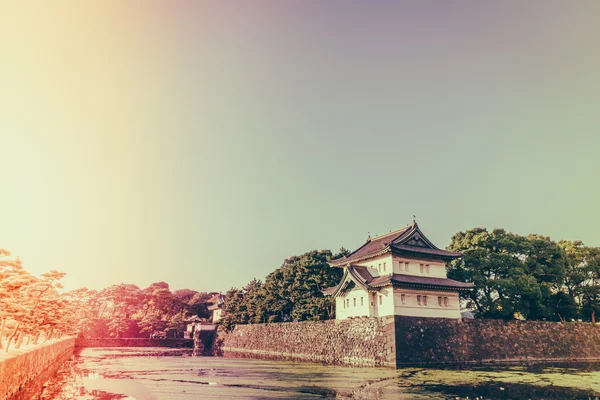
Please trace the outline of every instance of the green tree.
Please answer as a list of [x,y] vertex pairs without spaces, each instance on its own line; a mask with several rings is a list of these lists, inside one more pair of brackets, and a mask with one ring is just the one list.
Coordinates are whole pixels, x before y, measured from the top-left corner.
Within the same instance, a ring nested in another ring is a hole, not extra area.
[[225,295],[225,305],[223,309],[223,317],[219,324],[228,328],[236,324],[314,320],[328,319],[333,317],[332,299],[324,297],[321,291],[326,288],[338,284],[343,272],[340,268],[331,268],[327,262],[332,258],[331,250],[319,251],[315,250],[299,256],[290,257],[283,262],[282,266],[268,275],[263,283],[255,279],[242,289],[232,289]]
[[246,324],[249,320],[246,308],[246,303],[243,291],[236,288],[232,288],[226,292],[224,305],[222,310],[223,314],[222,318],[218,322],[219,325],[223,327],[228,331],[238,324]]
[[[558,245],[547,237],[536,235],[522,236],[507,232],[502,229],[496,229],[490,232],[483,228],[476,228],[465,232],[459,232],[453,236],[449,249],[463,252],[463,257],[448,264],[448,276],[453,279],[475,283],[475,289],[461,294],[469,307],[477,308],[479,317],[509,319],[521,316],[528,319],[551,319],[564,318],[556,308],[559,304],[566,305],[565,300],[555,296],[559,291],[566,272],[564,253]],[[573,308],[560,308],[564,312]]]

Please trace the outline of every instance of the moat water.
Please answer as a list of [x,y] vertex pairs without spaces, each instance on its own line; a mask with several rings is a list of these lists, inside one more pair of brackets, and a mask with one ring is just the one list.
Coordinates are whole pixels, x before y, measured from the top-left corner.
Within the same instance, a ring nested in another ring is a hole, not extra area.
[[155,348],[89,348],[81,351],[63,365],[55,377],[46,382],[43,392],[31,398],[49,400],[98,399],[105,400],[115,399],[144,400],[231,399],[413,399],[600,399],[600,365],[577,366],[509,367],[494,369],[451,370],[446,369],[406,368],[397,370],[377,368],[350,368],[301,363],[210,357],[192,357],[190,350]]

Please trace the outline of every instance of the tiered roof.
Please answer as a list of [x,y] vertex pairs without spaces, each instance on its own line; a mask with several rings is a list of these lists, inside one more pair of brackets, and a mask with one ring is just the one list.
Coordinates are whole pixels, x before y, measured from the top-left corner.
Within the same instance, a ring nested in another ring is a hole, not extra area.
[[440,278],[402,274],[391,274],[380,276],[372,276],[367,267],[355,264],[362,261],[388,253],[422,259],[427,259],[445,261],[452,260],[463,255],[459,252],[452,252],[440,249],[427,239],[414,221],[413,224],[399,230],[368,239],[366,243],[353,252],[342,258],[330,261],[329,264],[336,267],[344,267],[345,271],[340,283],[336,286],[323,290],[323,294],[336,296],[346,291],[350,285],[355,284],[369,291],[377,290],[382,287],[390,285],[400,287],[458,291],[473,289],[473,283],[465,283],[446,278]]
[[323,294],[336,296],[345,291],[352,282],[368,291],[375,291],[382,287],[391,285],[397,287],[460,291],[473,289],[474,284],[462,282],[446,278],[440,278],[402,274],[392,274],[381,276],[372,276],[367,267],[356,266],[352,265],[346,268],[340,283],[336,286],[322,290]]
[[418,256],[447,261],[462,256],[461,252],[452,252],[440,249],[427,239],[418,226],[416,222],[399,230],[375,237],[367,239],[367,242],[353,252],[342,258],[330,261],[330,265],[340,267],[356,262],[391,252],[393,254],[409,256]]

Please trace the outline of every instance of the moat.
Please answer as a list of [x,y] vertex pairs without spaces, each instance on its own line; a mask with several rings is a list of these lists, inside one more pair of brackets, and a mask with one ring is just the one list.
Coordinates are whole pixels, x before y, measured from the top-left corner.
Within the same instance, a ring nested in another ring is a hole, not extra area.
[[156,348],[88,348],[80,351],[60,369],[56,376],[46,383],[43,393],[34,397],[47,400],[98,399],[174,400],[197,399],[321,399],[326,398],[359,399],[519,399],[597,399],[600,395],[600,365],[590,365],[586,367],[504,367],[500,369],[451,370],[416,368],[406,368],[397,370],[381,368],[354,368],[327,366],[305,363],[210,357],[191,357],[191,350]]

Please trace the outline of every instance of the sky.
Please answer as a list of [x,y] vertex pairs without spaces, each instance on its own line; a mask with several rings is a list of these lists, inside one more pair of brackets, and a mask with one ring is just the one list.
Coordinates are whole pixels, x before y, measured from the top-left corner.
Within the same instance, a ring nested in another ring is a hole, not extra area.
[[406,226],[415,216],[424,233],[441,248],[449,244],[452,234],[476,227],[501,228],[520,234],[536,233],[600,247],[600,155],[600,30],[598,1],[352,1],[217,1],[3,2],[0,7],[0,245],[22,259],[25,268],[36,275],[55,268],[68,274],[63,281],[67,290],[83,286],[96,289],[123,282],[144,286],[164,280],[174,289],[189,288],[201,291],[225,291],[265,277],[288,257],[316,249],[358,248],[368,237]]

